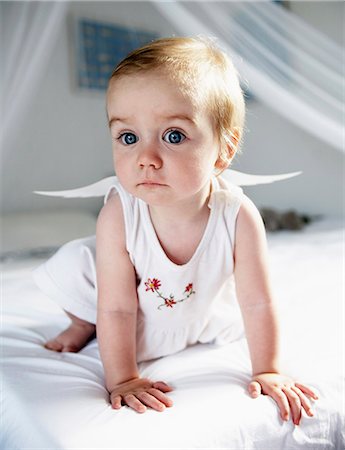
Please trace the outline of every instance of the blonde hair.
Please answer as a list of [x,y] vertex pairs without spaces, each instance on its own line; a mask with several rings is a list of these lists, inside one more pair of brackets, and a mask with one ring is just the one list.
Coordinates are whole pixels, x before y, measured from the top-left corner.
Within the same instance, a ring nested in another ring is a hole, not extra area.
[[171,37],[158,39],[132,52],[116,66],[109,81],[128,75],[157,70],[162,71],[170,78],[177,83],[183,94],[187,96],[197,107],[204,107],[209,114],[214,123],[215,130],[218,136],[220,144],[220,150],[219,159],[216,167],[222,171],[229,165],[238,148],[243,132],[245,112],[245,106],[243,94],[241,89],[237,72],[230,58],[216,46],[212,40],[199,37],[188,38],[182,37]]

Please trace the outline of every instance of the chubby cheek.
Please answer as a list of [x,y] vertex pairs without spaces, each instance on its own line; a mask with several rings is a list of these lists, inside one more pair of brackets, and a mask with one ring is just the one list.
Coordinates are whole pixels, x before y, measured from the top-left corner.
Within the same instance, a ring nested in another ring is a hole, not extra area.
[[189,158],[185,158],[184,163],[185,168],[185,172],[192,174],[196,178],[202,179],[207,178],[212,175],[218,155],[217,151],[209,148],[200,148],[192,154],[191,154]]
[[113,153],[113,165],[115,173],[119,180],[122,185],[127,189],[128,183],[130,180],[130,168],[131,164],[130,163],[126,158],[122,158],[118,155]]
[[113,164],[115,171],[119,172],[126,171],[126,168],[132,166],[134,162],[131,162],[131,158],[128,157],[128,154],[127,156],[118,151],[113,151]]
[[115,172],[117,171],[118,161],[118,157],[115,153],[113,149],[112,155],[113,165]]
[[201,158],[191,158],[185,161],[181,164],[175,168],[173,176],[175,179],[175,185],[179,187],[181,190],[191,192],[197,192],[206,184],[213,174],[214,168],[213,161],[209,160],[205,161]]

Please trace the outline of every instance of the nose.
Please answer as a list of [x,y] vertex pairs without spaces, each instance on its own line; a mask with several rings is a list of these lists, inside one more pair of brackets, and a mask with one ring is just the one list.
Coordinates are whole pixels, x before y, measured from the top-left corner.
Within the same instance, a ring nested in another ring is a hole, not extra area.
[[139,155],[138,160],[138,164],[140,168],[146,168],[150,167],[156,169],[158,169],[162,167],[162,160],[157,150],[152,146],[145,146],[145,148],[142,148]]

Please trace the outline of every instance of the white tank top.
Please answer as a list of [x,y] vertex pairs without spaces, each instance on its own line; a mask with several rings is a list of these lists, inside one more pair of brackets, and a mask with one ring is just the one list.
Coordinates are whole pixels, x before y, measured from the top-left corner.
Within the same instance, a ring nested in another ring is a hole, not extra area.
[[122,203],[124,214],[127,250],[137,275],[137,289],[139,305],[137,328],[137,360],[142,361],[172,354],[198,342],[205,343],[223,344],[243,337],[243,324],[236,296],[233,270],[234,266],[233,252],[234,248],[236,218],[244,195],[242,189],[224,180],[220,177],[212,179],[212,187],[209,203],[210,213],[207,225],[202,238],[193,256],[186,264],[177,265],[168,258],[160,244],[151,221],[148,205],[143,201],[127,193],[116,180],[105,196],[105,204],[114,188],[118,193]]

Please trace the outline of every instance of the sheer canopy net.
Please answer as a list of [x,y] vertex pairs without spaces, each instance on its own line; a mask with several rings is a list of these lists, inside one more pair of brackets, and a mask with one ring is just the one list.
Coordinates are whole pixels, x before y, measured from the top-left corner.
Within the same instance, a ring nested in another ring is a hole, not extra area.
[[339,150],[344,151],[344,53],[341,47],[307,24],[288,10],[270,1],[250,2],[236,2],[152,2],[163,16],[172,23],[177,32],[183,35],[204,35],[216,37],[223,48],[231,54],[243,80],[243,87],[256,98],[298,126]]
[[[308,25],[291,12],[268,0],[257,2],[147,2],[170,22],[178,35],[204,35],[216,37],[220,45],[231,54],[240,73],[244,88],[256,98],[298,126],[339,150],[344,151],[343,132],[344,106],[343,55],[341,47]],[[68,8],[68,2],[1,2],[2,28],[1,48],[3,67],[1,74],[1,92],[3,116],[1,122],[2,158],[11,152],[11,144],[21,121],[29,111],[31,102],[36,94],[55,44],[63,26]],[[11,18],[16,18],[16,27],[8,25],[12,23]]]
[[1,53],[1,108],[2,114],[0,127],[1,147],[1,154],[3,161],[10,154],[12,145],[21,122],[29,112],[31,103],[37,93],[39,85],[45,75],[49,61],[58,37],[64,24],[68,2],[0,2],[1,34],[0,45]]

